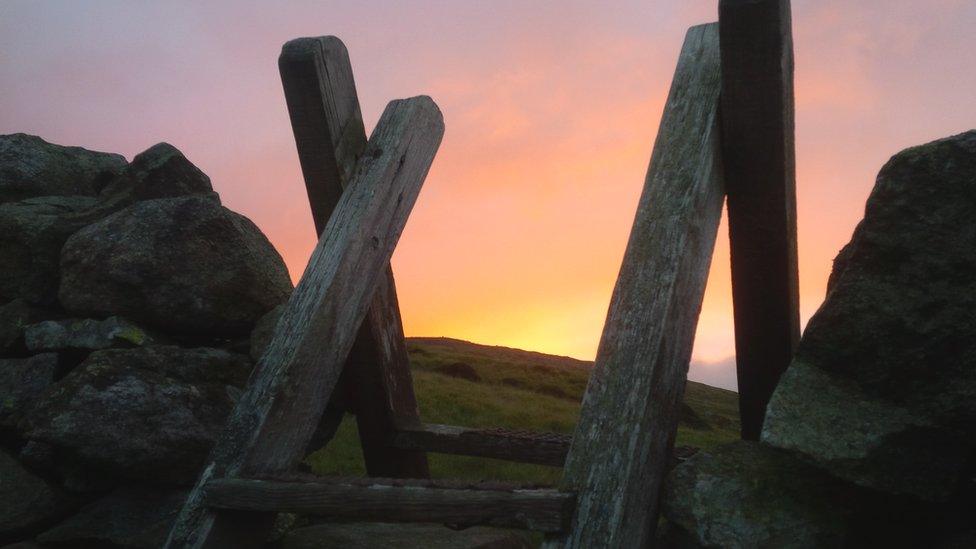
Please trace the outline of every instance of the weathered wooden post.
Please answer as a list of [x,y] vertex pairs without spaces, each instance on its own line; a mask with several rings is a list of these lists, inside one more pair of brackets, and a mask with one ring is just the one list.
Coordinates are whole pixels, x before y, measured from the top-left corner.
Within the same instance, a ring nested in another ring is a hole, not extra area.
[[[316,229],[320,237],[351,176],[367,142],[350,59],[344,44],[335,36],[296,39],[284,44],[279,60],[279,69]],[[388,443],[396,434],[395,423],[420,424],[392,270],[388,266],[378,284],[369,310],[350,353],[342,377],[345,401],[355,412],[367,471],[371,476],[401,478],[424,478],[430,476],[424,451],[392,448]],[[323,439],[319,443],[327,442],[342,416],[342,410],[334,406],[323,419]]]
[[690,28],[686,37],[658,133],[636,217],[616,286],[577,428],[567,460],[561,489],[577,492],[577,510],[568,532],[548,538],[546,548],[645,547],[653,538],[658,513],[659,493],[671,455],[696,327],[724,199],[717,115],[721,82],[718,25],[712,24]]
[[799,301],[796,230],[793,58],[790,0],[720,0],[720,33],[722,68],[722,111],[723,153],[730,228],[736,355],[742,438],[758,441],[767,404],[783,371],[787,368],[799,338]]
[[371,303],[377,285],[387,270],[389,261],[443,135],[444,125],[439,109],[429,97],[392,101],[387,107],[323,231],[304,274],[287,305],[266,353],[259,361],[245,391],[236,406],[201,475],[171,531],[166,547],[253,547],[262,545],[274,514],[219,510],[207,506],[205,489],[210,482],[223,479],[267,477],[289,471],[301,459],[334,388]]

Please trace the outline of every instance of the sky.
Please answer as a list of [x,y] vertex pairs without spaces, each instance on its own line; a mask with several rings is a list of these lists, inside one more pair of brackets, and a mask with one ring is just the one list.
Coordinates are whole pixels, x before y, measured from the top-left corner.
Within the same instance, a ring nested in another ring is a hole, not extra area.
[[[211,178],[225,205],[250,217],[277,247],[297,281],[316,241],[277,70],[276,58],[284,41],[301,36],[336,35],[348,46],[368,132],[390,99],[427,94],[439,104],[446,122],[446,135],[393,259],[406,335],[445,336],[589,359],[594,357],[684,33],[689,26],[717,19],[717,0],[592,0],[290,1],[79,1],[0,0],[0,133],[27,132],[56,143],[134,155],[160,141],[172,143]],[[971,0],[793,0],[796,71],[797,180],[801,315],[804,323],[821,304],[833,257],[850,238],[881,165],[898,150],[976,127],[976,3]],[[727,230],[722,221],[697,335],[690,378],[734,388],[734,352]]]

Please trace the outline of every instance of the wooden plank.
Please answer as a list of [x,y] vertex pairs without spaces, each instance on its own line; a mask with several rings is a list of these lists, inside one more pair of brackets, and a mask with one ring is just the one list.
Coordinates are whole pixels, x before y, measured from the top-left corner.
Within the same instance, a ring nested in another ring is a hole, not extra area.
[[645,184],[611,304],[564,473],[562,489],[577,492],[577,511],[567,535],[550,537],[546,547],[647,547],[654,538],[661,488],[672,450],[693,342],[723,203],[717,114],[721,79],[717,24],[693,27],[687,33],[657,136]]
[[487,526],[526,529],[544,532],[558,532],[564,528],[573,511],[573,495],[550,489],[458,489],[433,486],[400,486],[377,479],[363,479],[367,482],[282,482],[244,479],[212,480],[205,488],[205,503],[213,507],[227,509],[269,512],[273,511],[325,516],[333,520],[445,523],[459,528],[483,525]]
[[278,61],[286,102],[317,233],[321,235],[353,172],[357,161],[365,149],[367,141],[350,60],[344,44],[336,36],[293,39],[284,45]]
[[[563,467],[572,441],[572,436],[548,432],[536,432],[499,428],[479,429],[437,424],[422,424],[418,426],[402,426],[392,441],[392,446],[396,447],[459,455],[497,459],[558,467]],[[668,471],[696,453],[698,449],[691,447],[676,447],[668,463]]]
[[759,439],[766,407],[780,377],[789,364],[800,336],[796,225],[793,65],[790,0],[721,0],[720,5],[720,37],[723,72],[722,99],[723,154],[729,214],[738,388],[743,439]]
[[388,442],[396,432],[395,423],[399,421],[406,425],[420,425],[420,414],[415,395],[392,271],[388,267],[375,292],[370,310],[347,362],[352,390],[352,400],[367,473],[371,476],[402,478],[426,478],[430,476],[426,453],[416,449],[400,449],[391,447]]
[[[316,229],[320,236],[340,197],[367,142],[350,59],[344,44],[335,36],[293,39],[284,45],[279,60],[279,69]],[[388,268],[377,286],[372,304],[351,351],[340,382],[356,416],[367,472],[373,476],[404,477],[426,477],[430,474],[424,452],[390,449],[384,443],[394,432],[393,420],[420,422],[398,304],[392,270]],[[315,444],[322,447],[331,437],[344,411],[340,406],[330,406],[325,415]]]
[[247,388],[229,418],[227,424],[171,532],[167,547],[221,547],[261,544],[267,532],[268,522],[257,517],[212,512],[203,504],[203,488],[210,480],[245,475],[271,474],[292,468],[301,458],[323,412],[366,313],[377,283],[383,274],[441,140],[444,128],[440,111],[429,97],[392,101],[385,110],[345,192],[341,196],[304,273],[288,303],[269,346],[253,372]]
[[447,425],[423,424],[415,427],[404,426],[397,432],[392,445],[397,448],[423,450],[450,454],[482,457],[559,467],[563,466],[571,441],[571,436],[554,433],[519,431],[503,429],[473,429]]

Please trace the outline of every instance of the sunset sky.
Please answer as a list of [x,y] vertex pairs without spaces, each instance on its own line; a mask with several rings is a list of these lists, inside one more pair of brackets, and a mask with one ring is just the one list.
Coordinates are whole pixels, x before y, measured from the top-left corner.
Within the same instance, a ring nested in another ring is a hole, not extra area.
[[[252,218],[278,248],[297,281],[314,244],[314,233],[276,66],[281,44],[294,37],[335,34],[349,47],[368,131],[390,99],[427,93],[441,106],[447,127],[444,141],[393,260],[407,335],[444,336],[593,359],[641,188],[659,120],[685,29],[717,18],[717,0],[570,1],[383,1],[305,2],[207,1],[180,2],[0,0],[0,133],[28,132],[56,143],[133,155],[162,140],[173,144],[210,176],[227,206]],[[832,258],[852,234],[879,167],[899,149],[976,127],[976,3],[972,0],[793,0],[796,65],[799,238],[802,316],[805,321],[821,303]],[[692,377],[729,386],[733,346],[727,236],[722,225],[696,342]]]

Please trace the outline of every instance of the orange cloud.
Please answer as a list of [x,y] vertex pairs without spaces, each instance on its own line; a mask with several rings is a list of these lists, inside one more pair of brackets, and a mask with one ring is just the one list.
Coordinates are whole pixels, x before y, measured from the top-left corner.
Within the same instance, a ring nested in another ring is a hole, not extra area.
[[[250,216],[280,250],[296,280],[301,275],[315,239],[275,63],[282,42],[298,36],[338,34],[349,46],[367,125],[373,124],[389,99],[425,93],[434,97],[446,115],[446,137],[393,260],[408,335],[445,335],[593,358],[637,203],[660,116],[685,28],[716,18],[716,0],[622,0],[618,2],[408,2],[287,3],[272,7],[215,0],[189,6],[166,3],[11,3],[0,20],[0,97],[0,131],[37,133],[52,141],[135,154],[161,139],[174,143],[211,176],[226,205]],[[970,0],[820,1],[794,3],[796,67],[799,236],[802,315],[806,319],[822,301],[832,258],[852,233],[879,167],[898,149],[970,128],[976,117],[976,56],[971,55],[976,4]],[[733,348],[727,235],[721,227],[696,340],[695,359],[726,368]]]

